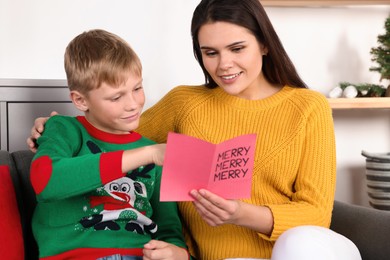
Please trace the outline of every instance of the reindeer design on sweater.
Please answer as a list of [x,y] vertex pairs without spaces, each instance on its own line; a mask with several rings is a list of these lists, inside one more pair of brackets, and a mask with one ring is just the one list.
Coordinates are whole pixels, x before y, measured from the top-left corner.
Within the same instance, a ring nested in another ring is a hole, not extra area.
[[[119,220],[129,220],[125,226],[126,230],[140,234],[149,233],[149,234],[157,232],[157,225],[151,219],[144,215],[145,213],[139,211],[135,205],[138,197],[147,197],[147,191],[144,183],[137,181],[138,177],[147,178],[151,178],[148,174],[155,166],[153,163],[144,167],[132,171],[126,176],[118,179],[106,184],[103,188],[106,194],[103,196],[90,196],[90,207],[92,208],[103,205],[103,210],[98,214],[91,215],[80,220],[80,224],[85,228],[89,228],[93,227],[96,230],[120,230]],[[94,143],[88,140],[87,144],[92,153],[96,153],[101,152],[100,148]]]

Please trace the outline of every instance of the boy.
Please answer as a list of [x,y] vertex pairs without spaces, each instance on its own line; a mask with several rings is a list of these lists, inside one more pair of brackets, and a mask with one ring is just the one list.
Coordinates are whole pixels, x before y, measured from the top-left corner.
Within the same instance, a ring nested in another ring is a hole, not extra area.
[[92,30],[80,34],[68,44],[65,54],[65,69],[72,102],[85,115],[76,117],[54,116],[47,122],[43,135],[37,140],[39,147],[31,166],[31,181],[37,196],[37,205],[32,222],[34,235],[37,241],[41,259],[62,259],[66,258],[91,259],[123,259],[155,259],[190,259],[182,235],[182,229],[175,203],[159,202],[159,194],[161,171],[166,144],[156,144],[133,131],[138,127],[140,116],[145,100],[142,84],[142,65],[136,54],[124,40],[113,34],[103,30]]

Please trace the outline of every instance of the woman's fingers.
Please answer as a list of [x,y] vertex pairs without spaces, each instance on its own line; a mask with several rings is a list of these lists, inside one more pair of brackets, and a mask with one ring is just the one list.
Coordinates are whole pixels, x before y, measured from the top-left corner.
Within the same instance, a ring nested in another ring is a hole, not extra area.
[[237,207],[238,202],[231,200],[226,200],[222,198],[215,194],[203,189],[199,190],[200,191],[194,190],[189,193],[195,198],[194,205],[198,212],[207,223],[212,226],[220,225],[228,223],[231,223],[234,216],[237,211],[238,205]]

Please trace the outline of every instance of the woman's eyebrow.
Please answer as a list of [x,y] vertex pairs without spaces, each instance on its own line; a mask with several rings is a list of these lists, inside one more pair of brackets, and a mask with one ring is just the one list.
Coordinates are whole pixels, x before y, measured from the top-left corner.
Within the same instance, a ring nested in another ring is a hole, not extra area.
[[233,46],[245,43],[245,41],[237,41],[239,42],[235,42],[233,43],[228,45],[227,47],[233,47]]
[[[234,42],[226,46],[228,48],[241,44],[245,43],[245,41],[237,41],[239,42]],[[204,50],[214,49],[213,47],[205,46],[201,46],[200,49],[206,49]]]

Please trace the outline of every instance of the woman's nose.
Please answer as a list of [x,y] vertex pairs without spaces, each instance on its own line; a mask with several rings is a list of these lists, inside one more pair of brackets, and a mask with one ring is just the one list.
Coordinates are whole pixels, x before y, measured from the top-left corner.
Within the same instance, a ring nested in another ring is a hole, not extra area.
[[227,54],[221,54],[220,57],[219,68],[224,71],[225,71],[231,68],[233,63],[231,55]]

